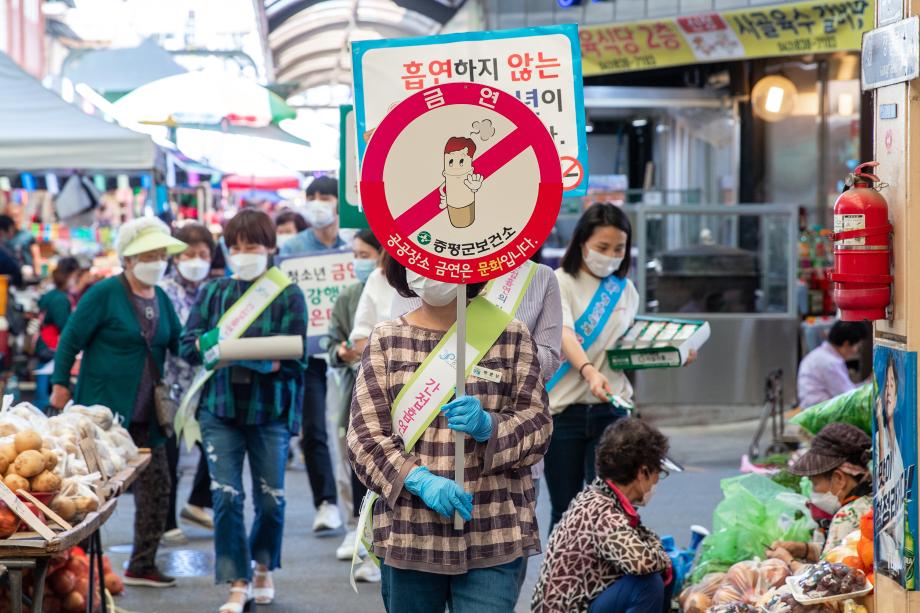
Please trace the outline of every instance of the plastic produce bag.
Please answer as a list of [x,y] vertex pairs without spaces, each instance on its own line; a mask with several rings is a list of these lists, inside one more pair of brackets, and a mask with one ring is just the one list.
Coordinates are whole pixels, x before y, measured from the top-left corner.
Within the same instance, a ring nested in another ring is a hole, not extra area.
[[797,541],[806,542],[810,540],[815,524],[806,505],[807,499],[775,483],[765,476],[753,474],[723,480],[721,485],[724,497],[715,510],[713,516],[713,531],[702,543],[701,552],[692,576],[692,582],[697,583],[708,573],[724,571],[733,564],[762,557],[766,549],[776,540]]
[[700,583],[689,587],[680,594],[679,601],[681,608],[684,613],[705,613],[712,604],[712,599],[716,592],[722,584],[726,574],[720,572],[710,574],[705,576]]
[[871,436],[872,432],[872,410],[875,392],[873,383],[869,383],[851,391],[808,408],[792,418],[790,422],[803,428],[815,436],[822,428],[831,423],[838,422],[848,423],[864,431]]

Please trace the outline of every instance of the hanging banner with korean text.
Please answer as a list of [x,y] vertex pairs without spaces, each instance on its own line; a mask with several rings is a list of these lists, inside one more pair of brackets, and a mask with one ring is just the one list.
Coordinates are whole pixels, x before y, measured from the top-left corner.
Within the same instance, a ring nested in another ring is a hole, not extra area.
[[860,49],[862,34],[874,28],[874,0],[814,0],[776,5],[665,18],[645,21],[585,26],[579,29],[584,76],[591,76],[700,63],[842,51]]
[[361,205],[358,190],[358,184],[355,115],[353,105],[341,105],[340,110],[340,144],[339,148],[340,158],[338,206],[340,227],[362,229],[368,228],[368,224]]
[[367,142],[384,117],[400,102],[418,91],[442,84],[464,82],[507,92],[528,105],[538,116],[552,136],[557,149],[567,197],[586,194],[588,161],[581,67],[577,25],[555,25],[511,30],[462,33],[407,39],[359,41],[352,44],[356,120],[359,160],[363,163]]
[[311,356],[324,355],[328,348],[328,333],[333,307],[340,293],[346,288],[358,282],[353,266],[354,254],[349,251],[333,251],[312,255],[290,257],[281,260],[278,266],[303,292],[306,301],[308,322],[307,333],[307,354]]
[[873,461],[875,573],[888,577],[909,590],[917,590],[916,548],[918,521],[917,477],[916,472],[918,458],[917,445],[918,436],[917,425],[917,354],[876,344],[874,349],[873,368],[877,389],[873,419]]

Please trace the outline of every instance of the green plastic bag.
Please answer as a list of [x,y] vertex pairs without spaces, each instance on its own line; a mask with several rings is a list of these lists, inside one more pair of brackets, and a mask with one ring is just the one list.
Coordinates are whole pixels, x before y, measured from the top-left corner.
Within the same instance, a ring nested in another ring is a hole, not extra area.
[[875,396],[874,383],[868,383],[858,388],[808,408],[791,419],[791,423],[798,425],[815,436],[826,425],[836,422],[848,423],[864,431],[871,436],[872,430],[872,409]]
[[696,583],[708,573],[723,570],[740,561],[764,557],[766,549],[776,540],[782,540],[806,542],[811,540],[815,525],[806,506],[806,498],[777,484],[765,476],[753,474],[722,480],[721,487],[724,497],[714,511],[712,533],[706,537],[701,545],[701,553],[695,565],[691,582]]

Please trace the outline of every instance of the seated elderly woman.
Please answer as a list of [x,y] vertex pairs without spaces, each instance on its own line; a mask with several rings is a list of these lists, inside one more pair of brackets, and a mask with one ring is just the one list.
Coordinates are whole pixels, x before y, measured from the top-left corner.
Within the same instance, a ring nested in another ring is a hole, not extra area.
[[641,523],[636,507],[647,505],[659,481],[668,475],[668,469],[681,470],[666,457],[669,446],[667,438],[653,427],[638,419],[630,418],[612,424],[603,433],[596,452],[597,478],[576,497],[552,532],[531,605],[534,612],[651,613],[668,610],[670,605],[671,563],[658,537]]
[[830,550],[842,544],[848,535],[859,528],[860,518],[872,508],[872,482],[868,465],[872,452],[872,442],[869,436],[860,429],[846,423],[831,423],[823,428],[814,439],[810,448],[790,469],[791,474],[809,477],[812,483],[811,503],[813,514],[826,531],[826,537],[823,541],[810,543],[779,541],[774,543],[766,553],[768,557],[781,559],[791,564],[794,570],[802,562],[814,563],[820,560]]

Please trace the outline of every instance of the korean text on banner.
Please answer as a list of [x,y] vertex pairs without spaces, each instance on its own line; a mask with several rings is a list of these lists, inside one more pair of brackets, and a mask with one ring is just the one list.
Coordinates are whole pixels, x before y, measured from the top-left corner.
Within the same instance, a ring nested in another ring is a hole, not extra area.
[[337,251],[311,255],[290,257],[282,260],[278,267],[303,291],[307,306],[308,317],[307,340],[307,355],[314,356],[326,354],[328,346],[328,333],[333,307],[337,298],[344,289],[359,282],[354,273],[353,264],[354,257],[351,251]]
[[359,160],[363,161],[368,140],[383,119],[398,103],[417,92],[434,86],[455,82],[469,82],[503,91],[515,96],[529,106],[537,114],[552,136],[560,157],[560,164],[570,168],[574,157],[583,172],[566,185],[567,196],[586,195],[588,162],[581,66],[577,25],[560,25],[501,31],[460,33],[409,39],[358,41],[353,44],[355,106]]
[[340,110],[340,148],[339,195],[338,200],[340,227],[349,228],[365,229],[369,227],[361,205],[358,189],[358,176],[356,127],[354,110],[352,105],[341,105]]
[[845,2],[822,0],[766,6],[636,22],[586,26],[579,30],[584,75],[588,76],[725,60],[820,53],[860,49],[862,34],[874,27],[874,0],[854,0]]

